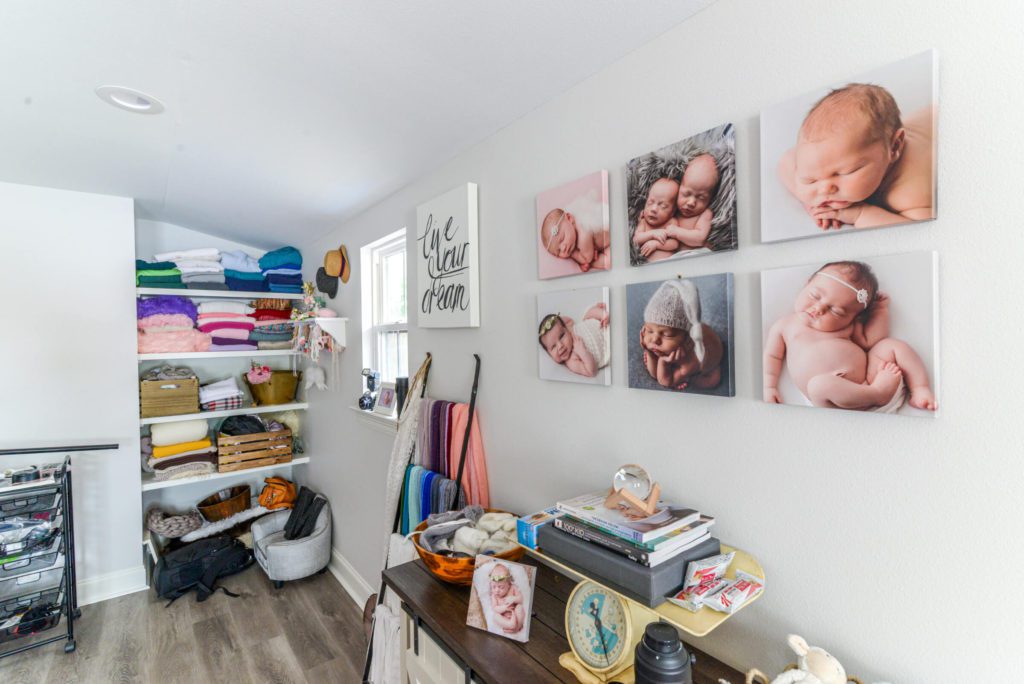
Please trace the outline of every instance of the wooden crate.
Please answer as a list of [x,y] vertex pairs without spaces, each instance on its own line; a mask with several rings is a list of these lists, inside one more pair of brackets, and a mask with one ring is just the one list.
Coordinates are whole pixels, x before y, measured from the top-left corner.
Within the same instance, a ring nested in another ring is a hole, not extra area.
[[292,462],[292,437],[289,428],[275,432],[269,432],[235,436],[219,434],[217,440],[218,472],[232,472],[269,465]]
[[140,380],[140,412],[142,417],[152,417],[195,413],[199,412],[199,383],[197,377],[187,379],[161,380]]

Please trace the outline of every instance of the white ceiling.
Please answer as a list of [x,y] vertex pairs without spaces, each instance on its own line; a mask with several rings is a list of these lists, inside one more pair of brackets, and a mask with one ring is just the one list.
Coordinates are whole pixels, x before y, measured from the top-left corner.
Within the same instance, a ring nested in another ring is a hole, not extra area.
[[[261,247],[319,237],[346,219],[699,11],[713,0],[201,0],[36,0],[0,4],[0,180],[135,197],[138,217],[168,221]],[[102,84],[130,86],[163,100],[167,112],[156,116],[134,115],[101,102],[92,91]]]

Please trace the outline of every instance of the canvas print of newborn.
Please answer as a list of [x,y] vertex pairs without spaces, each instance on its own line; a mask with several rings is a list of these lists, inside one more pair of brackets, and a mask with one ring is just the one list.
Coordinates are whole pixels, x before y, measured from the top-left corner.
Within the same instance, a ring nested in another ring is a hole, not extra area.
[[635,266],[662,260],[694,256],[738,248],[735,173],[735,138],[732,124],[725,124],[631,160],[627,166],[627,192],[631,265]]
[[939,406],[937,378],[937,255],[933,251],[854,260],[841,258],[809,265],[762,272],[763,338],[763,399],[768,402],[906,415],[934,416]]
[[936,129],[937,109],[935,52],[929,51],[782,103],[761,112],[761,153],[762,241],[767,242],[825,235],[865,228],[877,228],[933,219],[936,215]]
[[492,556],[478,555],[475,560],[475,567],[471,589],[466,625],[521,642],[528,642],[536,568],[528,565],[497,559]]
[[545,279],[611,269],[611,260],[607,171],[602,170],[541,193],[536,198],[538,254],[538,278]]
[[610,362],[609,290],[606,286],[571,290],[555,291],[538,295],[536,338],[539,358],[539,375],[543,379],[602,385],[609,385],[611,381]]
[[628,385],[633,388],[704,394],[732,397],[735,393],[734,371],[733,274],[713,275],[627,285]]

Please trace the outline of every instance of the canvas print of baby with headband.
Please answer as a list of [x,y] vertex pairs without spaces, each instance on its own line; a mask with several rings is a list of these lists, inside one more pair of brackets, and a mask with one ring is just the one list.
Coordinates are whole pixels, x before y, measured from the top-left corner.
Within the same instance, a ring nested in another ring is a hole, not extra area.
[[534,230],[537,237],[538,251],[538,275],[540,280],[611,269],[611,259],[607,171],[599,171],[538,194],[536,199],[537,225]]
[[767,402],[905,415],[934,416],[938,409],[937,256],[933,251],[862,259],[838,259],[810,265],[762,272],[763,336],[763,398]]
[[604,385],[611,383],[610,362],[610,328],[609,291],[607,287],[594,287],[575,290],[554,291],[537,295],[537,330],[539,375],[542,379]]

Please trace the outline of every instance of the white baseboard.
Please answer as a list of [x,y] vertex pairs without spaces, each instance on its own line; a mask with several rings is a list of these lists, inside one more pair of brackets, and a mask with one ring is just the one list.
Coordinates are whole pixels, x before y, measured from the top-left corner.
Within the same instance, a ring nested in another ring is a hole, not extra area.
[[361,610],[369,597],[376,592],[356,570],[351,564],[336,548],[332,548],[331,559],[329,566],[331,572]]
[[136,567],[85,579],[79,578],[77,583],[78,595],[78,602],[80,606],[99,602],[147,589],[146,573],[145,566],[141,564]]

